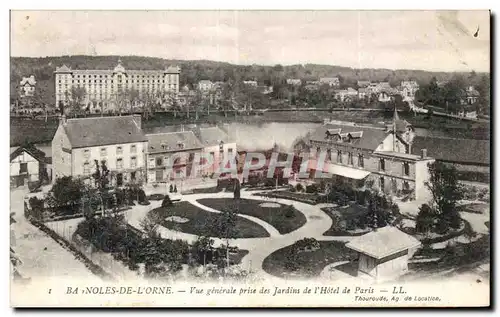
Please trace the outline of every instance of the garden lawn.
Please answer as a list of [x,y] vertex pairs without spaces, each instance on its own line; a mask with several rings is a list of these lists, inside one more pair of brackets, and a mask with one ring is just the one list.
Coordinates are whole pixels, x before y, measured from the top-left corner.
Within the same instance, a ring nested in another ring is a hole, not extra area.
[[[346,235],[350,236],[355,235],[360,235],[366,233],[369,229],[357,228],[355,227],[356,220],[363,216],[367,213],[367,208],[359,205],[355,203],[350,203],[348,207],[330,207],[320,208],[333,220],[332,226],[322,235],[329,236],[339,236]],[[341,222],[345,222],[344,228],[341,228],[340,224],[335,223],[336,219],[334,215],[340,216]]]
[[296,230],[304,225],[307,220],[303,214],[290,205],[276,204],[280,206],[275,208],[271,207],[262,207],[261,204],[270,202],[247,199],[241,199],[237,200],[224,198],[210,198],[197,200],[199,203],[209,207],[220,211],[229,206],[233,206],[236,202],[238,205],[238,213],[258,218],[268,223],[277,229],[280,234],[286,234]]
[[[319,241],[320,248],[316,250],[307,252],[305,250],[301,252],[296,249],[296,244],[294,244],[278,250],[269,255],[263,262],[263,268],[266,273],[282,278],[289,277],[293,274],[297,277],[306,278],[317,277],[327,265],[337,262],[342,261],[350,260],[354,253],[345,246],[345,242],[333,241]],[[296,269],[292,268],[296,265]],[[289,266],[289,263],[294,264]]]
[[[160,224],[169,229],[200,236],[205,236],[221,238],[219,233],[211,226],[217,219],[221,217],[222,214],[206,211],[191,204],[189,202],[181,201],[168,208],[167,206],[166,217],[176,216],[189,219],[190,220],[184,223],[180,223],[164,220]],[[236,229],[236,238],[253,238],[270,237],[269,233],[261,226],[251,221],[237,216]],[[161,207],[150,211],[153,212],[161,212],[165,208]]]

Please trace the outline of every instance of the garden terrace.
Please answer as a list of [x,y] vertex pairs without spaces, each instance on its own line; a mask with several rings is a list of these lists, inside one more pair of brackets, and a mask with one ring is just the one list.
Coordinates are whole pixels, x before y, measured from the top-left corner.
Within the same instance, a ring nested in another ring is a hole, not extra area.
[[[258,218],[268,223],[277,229],[280,234],[286,234],[296,230],[304,225],[307,221],[305,216],[291,205],[286,205],[270,202],[248,199],[238,199],[238,200],[223,198],[209,198],[197,200],[201,204],[217,210],[222,210],[228,206],[234,205],[238,213]],[[272,203],[274,207],[261,206],[266,203]]]
[[319,248],[314,248],[308,251],[303,250],[297,245],[302,241],[299,241],[294,244],[278,250],[269,255],[263,262],[263,268],[266,273],[283,278],[293,276],[304,278],[318,277],[325,267],[330,264],[341,261],[348,261],[354,256],[354,252],[345,247],[345,242],[333,241],[317,241]]
[[[216,223],[223,214],[206,211],[191,204],[189,202],[181,201],[169,207],[162,207],[152,210],[151,213],[160,213],[162,220],[159,224],[169,229],[200,236],[216,237],[221,238],[220,234],[212,224]],[[237,217],[235,232],[236,232],[236,238],[253,238],[270,237],[269,233],[261,226],[251,221],[241,217]],[[176,217],[185,218],[189,221],[185,222],[166,221],[170,217]]]

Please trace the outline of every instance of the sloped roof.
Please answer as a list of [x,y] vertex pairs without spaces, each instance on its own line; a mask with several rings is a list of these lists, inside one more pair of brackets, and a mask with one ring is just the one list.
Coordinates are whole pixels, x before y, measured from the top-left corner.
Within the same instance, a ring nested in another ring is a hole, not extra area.
[[133,116],[117,116],[115,117],[102,117],[88,118],[68,119],[64,128],[71,144],[72,148],[77,148],[117,144],[121,144],[137,142],[144,142],[148,140],[135,121]]
[[10,161],[11,161],[22,153],[26,152],[32,156],[32,157],[41,162],[47,162],[46,154],[42,151],[37,148],[33,145],[31,146],[23,146],[19,147],[10,153]]
[[31,77],[23,77],[20,83],[21,86],[25,85],[27,83],[32,86],[34,86],[36,83],[36,81],[34,76],[29,76]]
[[463,139],[445,138],[415,136],[411,149],[412,153],[416,155],[420,154],[422,149],[427,149],[427,155],[438,160],[453,162],[457,163],[489,165],[490,163],[490,140]]
[[183,132],[162,133],[156,134],[150,134],[146,135],[148,142],[148,153],[157,153],[173,151],[179,151],[178,144],[181,143],[185,145],[182,150],[197,149],[201,149],[203,146],[192,131],[185,131]]
[[421,245],[420,241],[413,237],[391,226],[386,226],[356,238],[355,238],[345,245],[347,247],[361,253],[366,254],[374,258],[380,259],[405,250],[416,247]]
[[225,144],[231,142],[230,138],[228,134],[218,127],[211,127],[207,128],[200,128],[199,131],[199,138],[203,146],[209,146],[218,145],[222,140]]
[[314,131],[311,135],[310,140],[317,141],[328,141],[326,132],[329,130],[340,129],[342,133],[349,133],[362,132],[362,137],[354,139],[349,143],[345,142],[339,142],[339,143],[348,145],[357,148],[367,149],[371,150],[375,150],[383,141],[387,135],[385,129],[378,128],[374,127],[360,126],[345,125],[335,124],[328,123],[320,127]]

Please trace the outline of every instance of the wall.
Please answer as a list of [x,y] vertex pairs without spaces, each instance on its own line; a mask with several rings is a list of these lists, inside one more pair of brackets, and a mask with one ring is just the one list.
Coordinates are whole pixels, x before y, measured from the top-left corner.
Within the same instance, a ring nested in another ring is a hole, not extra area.
[[224,160],[226,164],[228,159],[229,159],[228,154],[229,149],[233,150],[232,151],[232,156],[236,158],[237,152],[237,150],[236,143],[225,143],[223,146],[223,156],[220,155],[220,149],[219,145],[210,146],[203,149],[203,153],[208,153],[206,154],[212,153],[214,154],[213,158],[214,157],[212,166],[205,169],[206,173],[209,175],[218,171],[220,166],[221,160]]
[[374,277],[376,276],[376,259],[373,258],[365,254],[360,253],[362,254],[359,254],[359,265],[358,270],[364,273]]
[[[190,155],[193,154],[193,160],[197,153],[202,152],[199,150],[188,150],[181,152],[175,152],[159,153],[147,154],[147,160],[146,164],[148,173],[147,174],[147,180],[149,183],[168,181],[173,177],[175,172],[177,177],[181,177],[183,178],[191,175],[191,167],[193,163],[189,161]],[[162,164],[160,167],[156,164],[157,158],[162,158]],[[162,175],[161,179],[156,178],[158,171],[162,171]],[[174,171],[173,164],[177,159],[179,159],[176,163],[177,166]]]
[[408,268],[408,254],[404,254],[397,257],[390,259],[386,261],[382,259],[377,266],[377,281],[381,281],[399,276],[407,272]]
[[[135,143],[112,145],[73,149],[72,153],[73,155],[73,175],[84,175],[84,163],[89,161],[91,174],[95,171],[95,164],[94,160],[96,159],[100,162],[104,159],[106,160],[108,169],[111,171],[127,171],[140,169],[145,167],[145,156],[144,152],[147,146],[147,142],[139,142]],[[117,168],[117,158],[123,158],[123,167],[119,170]],[[131,159],[134,155],[136,158],[136,168],[131,168]],[[101,148],[106,148],[107,156],[101,156]],[[118,145],[122,147],[122,154],[118,155],[117,150]],[[131,145],[136,145],[136,153],[131,152]],[[85,150],[89,150],[89,156],[85,158]]]
[[27,163],[27,176],[29,181],[37,181],[39,178],[39,162],[33,157],[26,152],[24,150],[20,155],[13,159],[10,163],[10,176],[16,176],[20,175],[20,167],[21,163]]
[[63,126],[60,124],[57,130],[52,141],[52,162],[53,174],[52,181],[54,182],[56,178],[64,176],[71,176],[72,170],[71,171],[72,159],[72,155],[69,153],[63,151],[63,148],[70,149],[71,147],[69,140],[65,134]]
[[428,165],[436,160],[431,159],[427,160],[417,161],[415,165],[416,169],[415,185],[416,183],[415,190],[416,200],[428,202],[432,197],[431,193],[428,189],[425,184],[430,178],[430,174],[428,169]]

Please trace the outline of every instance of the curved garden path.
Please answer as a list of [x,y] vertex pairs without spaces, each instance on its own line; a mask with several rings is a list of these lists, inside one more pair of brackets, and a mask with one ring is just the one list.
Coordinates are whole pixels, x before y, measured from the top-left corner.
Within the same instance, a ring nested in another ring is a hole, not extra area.
[[[280,279],[264,272],[262,266],[264,259],[272,253],[280,249],[293,244],[297,241],[306,238],[314,238],[319,241],[349,241],[354,237],[340,236],[323,236],[323,233],[331,227],[332,221],[330,217],[317,206],[307,204],[285,199],[266,198],[254,195],[257,191],[248,192],[242,190],[240,198],[262,201],[269,201],[288,205],[292,205],[306,217],[306,223],[301,227],[296,230],[286,234],[281,234],[272,226],[266,222],[257,218],[247,215],[239,214],[239,216],[250,220],[262,226],[270,233],[270,237],[260,238],[229,239],[230,246],[237,246],[238,248],[250,251],[242,260],[241,267],[246,270],[253,270],[260,278],[271,279]],[[219,211],[201,204],[197,200],[208,198],[224,198],[233,199],[233,193],[222,193],[194,194],[184,195],[181,201],[186,201],[206,211],[210,212],[219,213]],[[160,201],[156,201],[147,206],[141,206],[140,211],[136,208],[127,214],[127,219],[131,225],[140,228],[139,222],[149,211],[162,205]],[[193,242],[197,239],[196,235],[190,234],[168,229],[160,226],[159,231],[162,237],[172,239],[181,239],[189,242]],[[213,238],[216,246],[226,243],[223,239]]]

